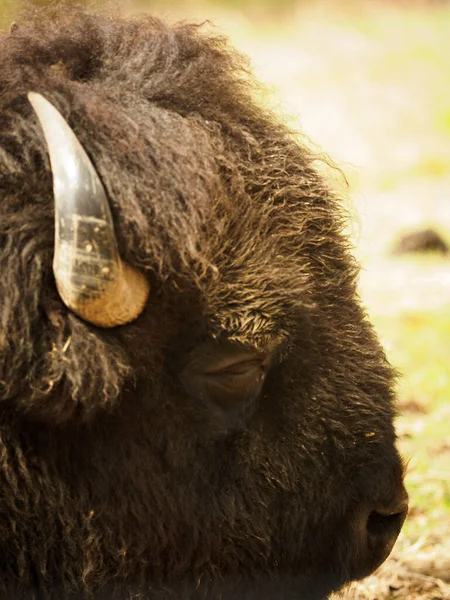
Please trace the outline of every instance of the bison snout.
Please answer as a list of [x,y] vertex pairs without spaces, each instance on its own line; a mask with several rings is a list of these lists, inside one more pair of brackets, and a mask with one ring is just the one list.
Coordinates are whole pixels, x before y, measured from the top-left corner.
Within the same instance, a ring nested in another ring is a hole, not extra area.
[[399,496],[389,504],[380,504],[366,508],[356,516],[356,542],[358,550],[356,554],[357,562],[354,575],[356,579],[364,577],[372,572],[384,562],[391,552],[401,530],[408,512],[408,497],[402,486]]

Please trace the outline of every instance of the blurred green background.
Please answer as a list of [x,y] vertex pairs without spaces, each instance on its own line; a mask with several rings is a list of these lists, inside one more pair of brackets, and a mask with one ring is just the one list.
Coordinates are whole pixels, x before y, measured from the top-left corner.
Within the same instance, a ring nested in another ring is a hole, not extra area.
[[[391,250],[402,233],[431,226],[450,245],[450,1],[288,0],[223,0],[172,2],[121,2],[124,11],[150,11],[169,19],[212,20],[239,48],[250,56],[256,75],[270,87],[276,108],[332,157],[345,174],[350,186],[348,190],[338,181],[355,221],[351,231],[356,253],[362,264],[361,295],[385,345],[389,358],[402,374],[398,387],[400,416],[397,421],[400,448],[409,461],[407,480],[412,506],[410,516],[392,557],[377,575],[350,590],[348,597],[371,600],[387,598],[450,599],[450,258],[437,253],[393,256]],[[20,3],[0,0],[0,22],[6,27]]]

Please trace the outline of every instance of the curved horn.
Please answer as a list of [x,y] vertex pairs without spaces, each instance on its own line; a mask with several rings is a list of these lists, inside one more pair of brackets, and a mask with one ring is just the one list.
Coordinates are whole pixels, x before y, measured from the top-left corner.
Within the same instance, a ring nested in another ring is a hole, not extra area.
[[112,327],[130,322],[142,312],[149,293],[149,284],[144,274],[121,260],[118,250],[110,208],[102,183],[89,158],[72,130],[55,107],[40,94],[29,92],[28,98],[36,113],[47,143],[53,176],[53,183],[55,203],[55,245],[53,269],[59,294],[66,306],[86,321],[101,327]]

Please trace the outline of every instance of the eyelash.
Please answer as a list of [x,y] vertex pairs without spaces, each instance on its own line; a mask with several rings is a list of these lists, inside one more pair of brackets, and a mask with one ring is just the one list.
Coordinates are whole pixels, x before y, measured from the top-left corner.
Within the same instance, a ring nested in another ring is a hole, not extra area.
[[216,375],[224,374],[233,375],[242,375],[247,373],[249,369],[253,366],[260,366],[261,370],[264,371],[263,363],[261,360],[255,359],[254,360],[250,360],[232,364],[232,365],[213,371],[208,372],[207,374]]

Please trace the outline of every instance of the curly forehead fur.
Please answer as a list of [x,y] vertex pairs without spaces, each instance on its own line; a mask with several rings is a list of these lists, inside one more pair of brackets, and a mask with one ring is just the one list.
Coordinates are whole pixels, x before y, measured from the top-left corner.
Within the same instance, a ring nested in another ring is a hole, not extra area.
[[[0,599],[151,598],[289,599],[316,600],[367,569],[356,533],[355,515],[366,515],[375,497],[384,506],[401,486],[401,465],[394,446],[392,370],[359,303],[355,283],[357,268],[342,232],[345,223],[339,201],[315,167],[315,156],[273,113],[256,100],[256,88],[244,59],[220,36],[204,27],[185,24],[170,26],[150,17],[124,18],[63,6],[28,11],[0,40],[0,491]],[[69,311],[58,295],[53,275],[54,207],[51,170],[43,134],[27,98],[28,91],[40,92],[63,114],[88,154],[107,191],[122,259],[146,273],[152,289],[145,309],[133,323],[108,330],[94,327]],[[197,349],[227,346],[277,354],[254,408],[241,430],[231,430],[184,385],[180,374]]]
[[[97,333],[64,310],[56,293],[50,270],[53,241],[52,181],[44,139],[25,95],[31,90],[42,93],[63,113],[92,159],[107,190],[113,211],[123,258],[148,271],[152,283],[155,308],[149,303],[147,319],[155,318],[156,307],[166,293],[174,300],[180,290],[199,304],[214,334],[224,331],[251,344],[269,333],[281,333],[297,308],[316,302],[311,287],[320,282],[324,294],[338,282],[341,294],[350,295],[354,268],[339,236],[340,225],[335,199],[312,166],[313,157],[297,142],[283,124],[256,103],[252,95],[253,87],[244,59],[228,47],[226,40],[189,24],[170,27],[153,18],[121,20],[81,12],[68,7],[37,12],[0,40],[0,148],[2,201],[1,242],[3,344],[8,348],[0,360],[1,395],[9,398],[26,388],[26,403],[48,408],[55,386],[66,386],[74,410],[77,403],[105,405],[118,395],[131,363],[113,336]],[[300,262],[295,257],[305,254],[309,260]]]

